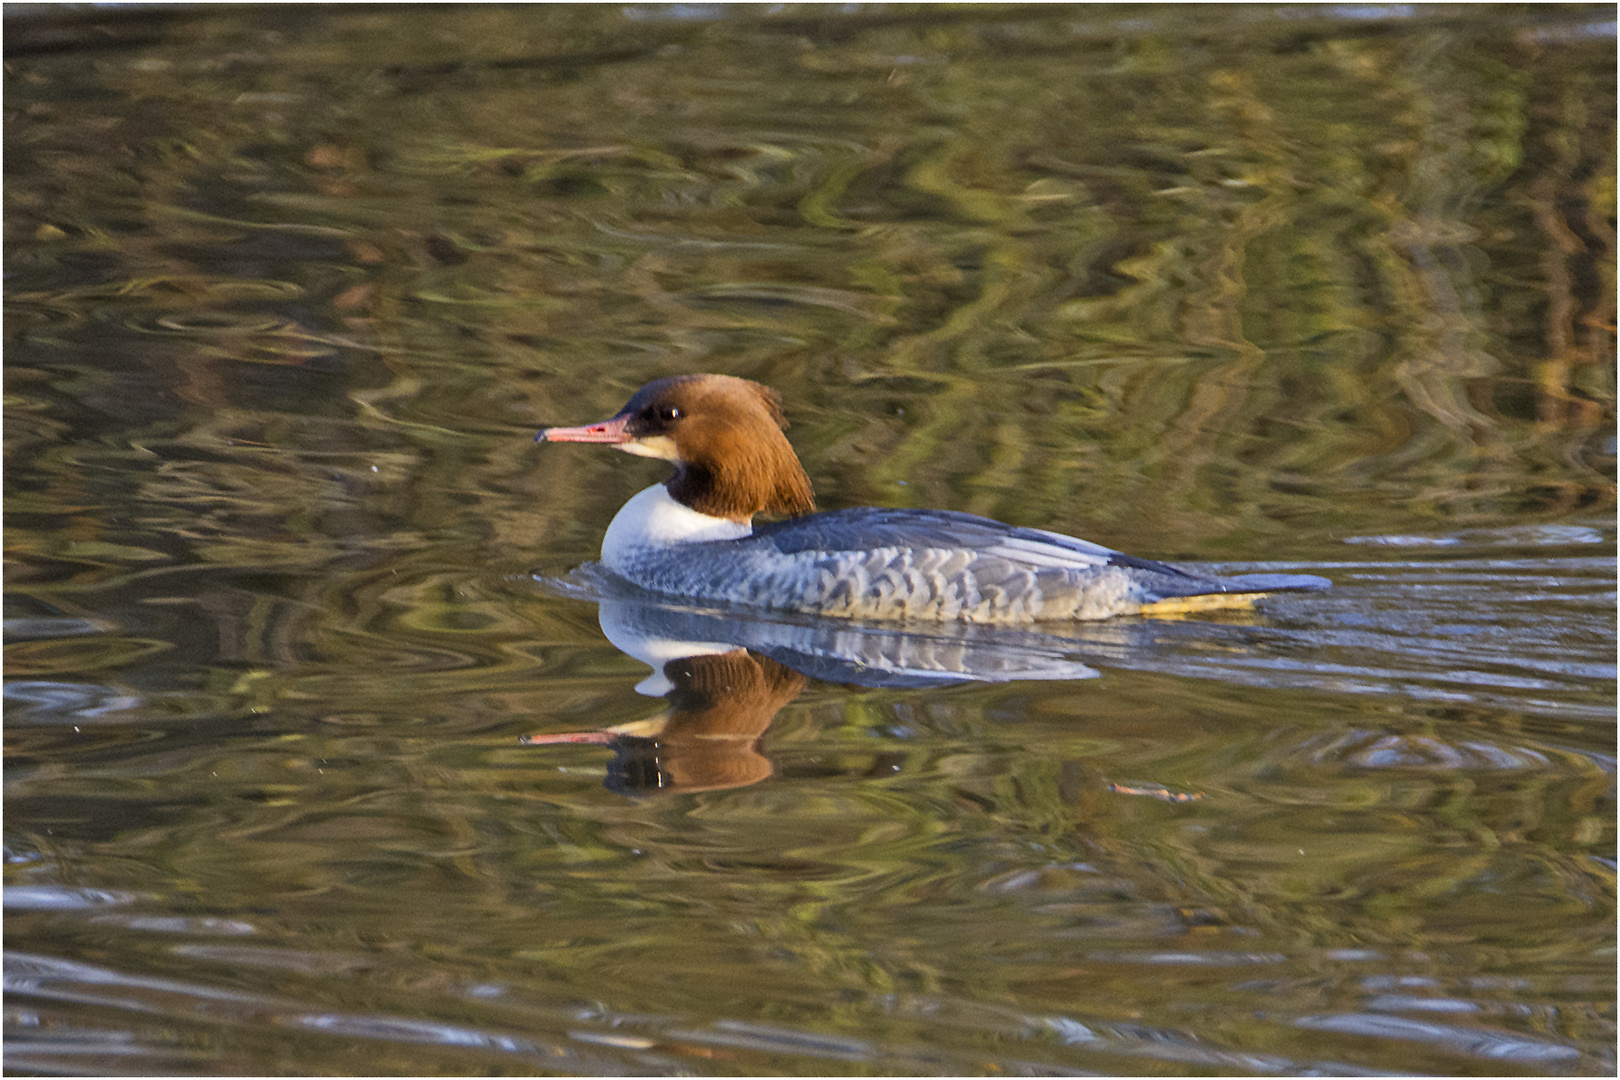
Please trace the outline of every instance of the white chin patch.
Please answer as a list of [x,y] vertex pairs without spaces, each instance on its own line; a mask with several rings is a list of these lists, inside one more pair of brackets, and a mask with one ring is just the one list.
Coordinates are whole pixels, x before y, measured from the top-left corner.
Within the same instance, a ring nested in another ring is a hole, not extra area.
[[619,444],[616,448],[634,455],[673,461],[678,460],[678,455],[674,441],[666,436],[655,436]]

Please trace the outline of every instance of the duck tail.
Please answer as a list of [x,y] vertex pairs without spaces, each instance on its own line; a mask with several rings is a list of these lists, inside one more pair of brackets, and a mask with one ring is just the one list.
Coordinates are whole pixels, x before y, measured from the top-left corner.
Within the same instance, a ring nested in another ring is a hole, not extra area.
[[1146,602],[1141,607],[1140,614],[1154,616],[1174,616],[1216,610],[1250,610],[1257,601],[1272,593],[1285,592],[1320,591],[1332,587],[1332,581],[1319,576],[1300,574],[1248,574],[1233,577],[1200,581],[1194,579],[1183,586],[1187,591]]

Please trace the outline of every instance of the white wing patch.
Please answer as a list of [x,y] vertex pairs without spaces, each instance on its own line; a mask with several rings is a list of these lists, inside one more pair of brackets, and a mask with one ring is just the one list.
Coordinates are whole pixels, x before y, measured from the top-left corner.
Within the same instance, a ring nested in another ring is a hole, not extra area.
[[[1072,540],[1052,533],[1042,533],[1062,543],[1049,543],[1018,537],[1011,537],[998,541],[986,550],[985,554],[998,556],[1029,566],[1058,569],[1085,569],[1106,566],[1115,553],[1109,549],[1088,542]],[[1084,549],[1076,550],[1082,544]]]

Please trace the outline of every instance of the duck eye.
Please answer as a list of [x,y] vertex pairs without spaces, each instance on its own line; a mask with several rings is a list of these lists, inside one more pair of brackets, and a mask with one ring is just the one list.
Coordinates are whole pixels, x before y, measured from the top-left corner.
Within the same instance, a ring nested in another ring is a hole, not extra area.
[[676,407],[667,406],[659,409],[657,415],[660,420],[666,422],[670,422],[681,418],[682,414],[681,410]]

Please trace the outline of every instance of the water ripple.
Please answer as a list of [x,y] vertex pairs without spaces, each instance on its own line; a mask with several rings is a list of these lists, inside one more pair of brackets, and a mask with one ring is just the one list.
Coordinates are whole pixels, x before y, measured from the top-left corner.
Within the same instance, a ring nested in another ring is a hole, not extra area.
[[1575,1047],[1549,1040],[1533,1039],[1496,1031],[1455,1026],[1372,1013],[1342,1013],[1297,1017],[1292,1024],[1307,1029],[1413,1042],[1468,1057],[1532,1067],[1543,1067],[1575,1061],[1582,1055]]

